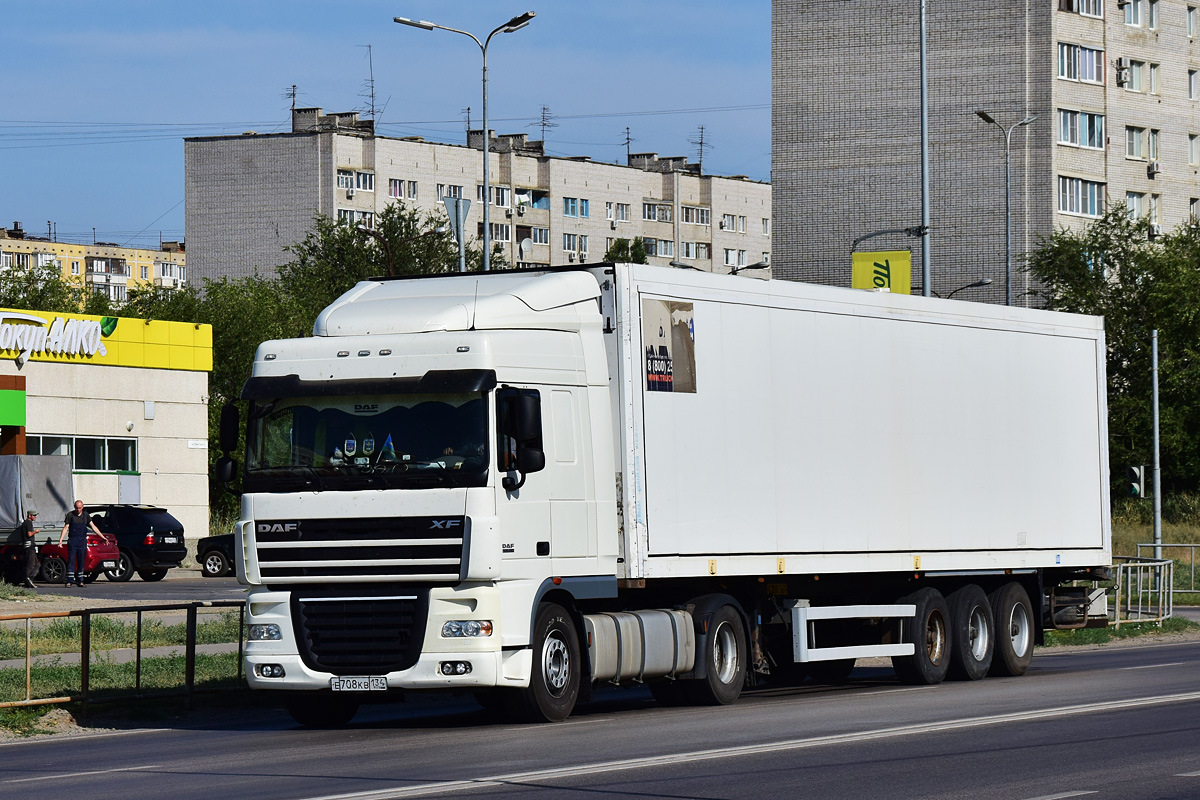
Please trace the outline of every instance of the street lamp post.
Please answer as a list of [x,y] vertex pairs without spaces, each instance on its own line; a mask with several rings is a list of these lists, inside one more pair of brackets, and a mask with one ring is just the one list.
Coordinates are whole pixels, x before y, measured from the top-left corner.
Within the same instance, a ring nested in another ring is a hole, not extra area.
[[482,93],[483,157],[483,271],[490,271],[490,218],[489,214],[490,198],[489,162],[490,136],[488,126],[488,82],[487,49],[493,36],[498,33],[512,33],[526,26],[537,15],[532,10],[513,18],[492,30],[482,42],[475,35],[463,30],[456,29],[421,20],[414,20],[402,17],[394,17],[394,22],[426,30],[438,29],[460,34],[470,38],[480,47],[482,55]]
[[1035,114],[1028,116],[1006,129],[985,111],[977,110],[976,115],[985,122],[996,126],[1003,134],[1005,138],[1005,179],[1006,187],[1005,202],[1006,248],[1005,302],[1007,306],[1012,306],[1012,270],[1011,223],[1011,135],[1016,128],[1029,125],[1039,117]]

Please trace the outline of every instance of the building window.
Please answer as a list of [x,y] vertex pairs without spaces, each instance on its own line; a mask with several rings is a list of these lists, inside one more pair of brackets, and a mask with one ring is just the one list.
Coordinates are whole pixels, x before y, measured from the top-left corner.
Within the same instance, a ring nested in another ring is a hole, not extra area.
[[737,249],[724,248],[724,266],[737,266]]
[[681,222],[686,224],[711,225],[711,209],[686,205],[681,207]]
[[1149,221],[1153,224],[1159,224],[1159,209],[1160,195],[1156,194],[1151,194],[1149,197],[1148,214]]
[[1128,79],[1125,87],[1126,91],[1143,92],[1143,74],[1145,70],[1145,62],[1133,60],[1131,60],[1128,75]]
[[657,240],[652,238],[645,238],[643,241],[643,245],[646,255],[652,257],[658,255],[657,250]]
[[31,455],[71,455],[74,470],[83,471],[137,472],[137,439],[129,439],[35,435],[27,435],[26,440],[27,452]]
[[[489,189],[492,195],[492,205],[500,207],[508,207],[510,198],[510,189],[506,187],[490,186]],[[484,197],[484,188],[482,184],[477,184],[477,200],[482,202]]]
[[1145,129],[1140,127],[1126,126],[1126,158],[1145,159],[1145,153],[1143,145],[1145,136]]
[[418,182],[415,180],[411,180],[407,182],[408,196],[407,194],[407,199],[412,200],[416,200],[418,197]]
[[357,184],[356,188],[363,191],[374,191],[374,172],[363,172],[361,171],[356,173],[356,180]]
[[696,243],[688,241],[681,241],[680,252],[680,258],[687,260],[694,260],[696,257]]
[[1189,203],[1189,219],[1196,220],[1200,211],[1200,198],[1190,198]]
[[674,257],[674,241],[670,240],[658,239],[656,249],[658,256],[671,258]]
[[614,204],[611,202],[605,202],[605,219],[609,221],[614,221]]
[[770,264],[770,254],[767,250],[762,252],[761,262],[764,264]]
[[572,233],[563,233],[563,251],[574,252],[577,250],[577,235]]
[[[511,225],[504,223],[489,223],[490,241],[495,242],[507,242],[511,241]],[[482,238],[483,228],[482,223],[478,223],[478,235]]]
[[1151,63],[1148,67],[1148,91],[1152,94],[1159,94],[1161,90],[1160,77],[1160,65]]
[[578,252],[586,254],[588,251],[588,235],[579,235],[578,240]]
[[657,217],[657,204],[651,203],[643,203],[643,220],[650,221],[655,221]]
[[1058,142],[1064,144],[1077,145],[1079,142],[1079,112],[1065,109],[1059,109],[1058,115],[1059,121],[1059,127]]
[[762,235],[766,236],[770,236],[770,224],[771,222],[770,218],[761,218],[762,228]]
[[1105,184],[1082,179],[1059,176],[1059,193],[1058,210],[1062,213],[1075,214],[1092,217],[1098,217],[1102,216],[1105,197]]
[[1104,51],[1071,44],[1060,43],[1058,47],[1059,51],[1058,78],[1096,83],[1104,83]]
[[577,198],[571,197],[563,197],[563,215],[566,217],[570,217],[574,218],[579,216],[579,202]]
[[582,218],[588,218],[590,215],[590,207],[589,200],[581,198],[579,201],[579,216]]
[[1145,194],[1136,192],[1126,192],[1126,205],[1129,218],[1134,220],[1138,219],[1144,215]]
[[549,245],[549,228],[537,227],[533,227],[531,233],[531,238],[534,244]]
[[1151,160],[1159,160],[1159,131],[1152,129],[1148,131],[1147,140],[1147,157]]
[[1188,95],[1189,99],[1194,100],[1200,98],[1200,73],[1196,70],[1188,70]]
[[1186,16],[1187,34],[1190,37],[1195,37],[1197,26],[1197,8],[1193,6],[1187,6]]
[[696,258],[699,260],[709,260],[711,256],[710,253],[710,244],[706,242],[696,242]]
[[463,186],[459,185],[453,185],[437,184],[437,195],[439,199],[446,197],[462,199],[463,195]]
[[1079,13],[1083,15],[1101,18],[1103,17],[1103,0],[1080,0],[1079,7]]
[[404,198],[403,190],[404,182],[399,179],[389,179],[389,189],[388,193],[391,198]]
[[354,171],[338,169],[337,172],[337,185],[339,189],[347,189],[354,188]]
[[1189,134],[1188,139],[1188,165],[1200,165],[1200,136],[1193,134]]
[[1143,7],[1145,0],[1129,0],[1125,6],[1124,11],[1124,24],[1130,26],[1142,26],[1144,15],[1144,8]]
[[142,280],[149,280],[149,266],[140,266],[140,276]]
[[616,203],[616,221],[621,222],[628,222],[630,219],[630,204],[626,203]]
[[1157,29],[1159,26],[1159,12],[1160,0],[1148,0],[1147,9],[1147,27],[1151,29]]
[[80,274],[80,262],[74,259],[71,263],[71,274],[76,275]]
[[720,228],[724,230],[732,231],[736,229],[736,217],[732,214],[723,214],[721,221]]

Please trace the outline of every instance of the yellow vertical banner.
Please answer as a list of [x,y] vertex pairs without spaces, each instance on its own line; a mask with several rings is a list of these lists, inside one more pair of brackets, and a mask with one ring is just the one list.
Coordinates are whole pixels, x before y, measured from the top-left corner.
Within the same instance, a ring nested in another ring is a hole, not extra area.
[[894,293],[911,294],[911,252],[906,250],[896,251],[852,252],[852,287],[859,289],[887,289]]

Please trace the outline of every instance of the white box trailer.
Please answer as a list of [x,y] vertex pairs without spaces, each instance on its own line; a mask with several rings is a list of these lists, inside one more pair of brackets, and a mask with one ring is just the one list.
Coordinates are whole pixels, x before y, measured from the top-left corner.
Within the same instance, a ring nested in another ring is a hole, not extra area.
[[[1024,672],[1043,627],[1078,627],[1088,623],[1089,592],[1077,582],[1104,577],[1110,561],[1103,328],[1098,318],[626,264],[362,282],[323,312],[311,338],[263,343],[243,395],[250,408],[237,570],[250,589],[247,673],[254,688],[283,690],[298,721],[327,723],[350,719],[359,702],[397,690],[452,687],[505,703],[517,716],[560,720],[599,683],[646,683],[665,702],[729,703],[755,681],[845,678],[858,656],[890,655],[902,679],[918,683]],[[236,413],[223,423],[223,448],[236,439]]]

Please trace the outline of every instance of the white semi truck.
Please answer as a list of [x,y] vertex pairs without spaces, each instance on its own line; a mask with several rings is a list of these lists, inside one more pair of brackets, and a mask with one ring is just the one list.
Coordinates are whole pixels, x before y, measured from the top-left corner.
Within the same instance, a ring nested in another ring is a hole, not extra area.
[[[249,408],[236,562],[239,579],[250,587],[245,664],[252,688],[281,690],[295,719],[307,724],[344,724],[364,701],[401,691],[441,688],[473,693],[527,720],[562,720],[600,684],[646,685],[665,703],[727,703],[760,680],[844,679],[858,657],[889,656],[901,680],[922,684],[1023,673],[1045,628],[1082,626],[1105,613],[1089,582],[1106,577],[1110,547],[1103,325],[1100,318],[627,264],[361,282],[320,314],[312,337],[262,343],[243,393]],[[239,413],[230,405],[222,418],[220,477],[232,478]]]

